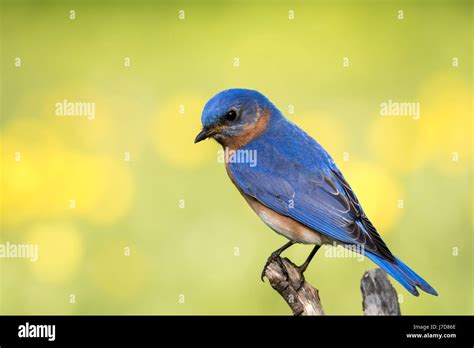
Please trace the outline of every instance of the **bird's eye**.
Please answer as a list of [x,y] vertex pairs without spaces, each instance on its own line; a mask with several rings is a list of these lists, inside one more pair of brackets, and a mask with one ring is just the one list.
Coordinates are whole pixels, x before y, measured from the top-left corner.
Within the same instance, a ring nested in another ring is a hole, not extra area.
[[236,110],[232,109],[231,109],[224,115],[225,119],[229,121],[233,121],[237,118],[237,114]]

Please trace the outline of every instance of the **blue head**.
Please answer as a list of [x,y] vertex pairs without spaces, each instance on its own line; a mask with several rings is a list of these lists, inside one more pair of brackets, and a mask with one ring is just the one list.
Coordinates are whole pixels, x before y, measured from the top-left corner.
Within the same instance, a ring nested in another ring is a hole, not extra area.
[[242,142],[244,138],[248,138],[260,132],[263,126],[264,120],[274,107],[270,101],[263,95],[257,91],[245,89],[229,89],[221,92],[210,99],[205,106],[201,118],[203,129],[198,135],[195,140],[196,143],[207,138],[213,138],[223,145],[231,144],[234,140]]

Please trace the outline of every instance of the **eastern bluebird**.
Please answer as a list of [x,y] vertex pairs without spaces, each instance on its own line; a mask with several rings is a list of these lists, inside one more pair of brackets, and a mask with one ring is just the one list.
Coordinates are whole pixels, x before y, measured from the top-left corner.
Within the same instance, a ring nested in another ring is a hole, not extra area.
[[[398,281],[413,295],[418,296],[417,287],[433,295],[438,294],[428,283],[392,254],[365,213],[355,194],[329,154],[310,136],[284,117],[280,111],[263,95],[256,91],[244,89],[229,89],[219,93],[209,100],[205,106],[202,115],[203,130],[195,138],[195,143],[212,137],[226,149],[226,170],[231,180],[254,211],[271,229],[289,239],[288,243],[271,254],[262,273],[262,280],[268,264],[294,243],[314,244],[315,246],[306,260],[299,268],[303,273],[322,244],[337,244],[345,246],[360,246],[369,258]],[[251,152],[257,154],[257,164],[251,165],[248,161],[235,159],[240,154],[246,155]]]

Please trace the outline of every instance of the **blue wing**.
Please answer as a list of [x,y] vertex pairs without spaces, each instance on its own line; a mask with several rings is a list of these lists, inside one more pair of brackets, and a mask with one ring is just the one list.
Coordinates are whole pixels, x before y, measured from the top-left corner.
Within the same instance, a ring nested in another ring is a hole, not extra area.
[[392,254],[364,212],[356,196],[330,156],[315,140],[291,123],[286,121],[269,135],[265,134],[245,146],[241,150],[257,151],[257,162],[255,166],[245,163],[230,163],[229,168],[234,181],[242,191],[258,200],[262,204],[282,215],[287,216],[337,241],[347,244],[355,244],[362,245],[369,258],[390,274],[414,295],[418,295],[417,286],[429,293],[437,295],[436,291],[424,280]]
[[351,188],[326,151],[312,138],[292,124],[288,123],[285,130],[280,132],[277,139],[263,136],[247,145],[241,150],[256,150],[257,156],[257,165],[251,166],[245,163],[229,163],[229,169],[236,183],[244,192],[278,213],[289,217],[301,223],[342,243],[363,245],[365,250],[393,262],[395,259],[364,212]]

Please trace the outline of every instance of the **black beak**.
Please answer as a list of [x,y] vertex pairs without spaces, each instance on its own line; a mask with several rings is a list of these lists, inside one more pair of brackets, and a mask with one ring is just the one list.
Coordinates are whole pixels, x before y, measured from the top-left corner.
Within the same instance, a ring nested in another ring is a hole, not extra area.
[[197,143],[208,138],[211,134],[210,130],[206,128],[203,128],[201,132],[196,136],[194,143]]

